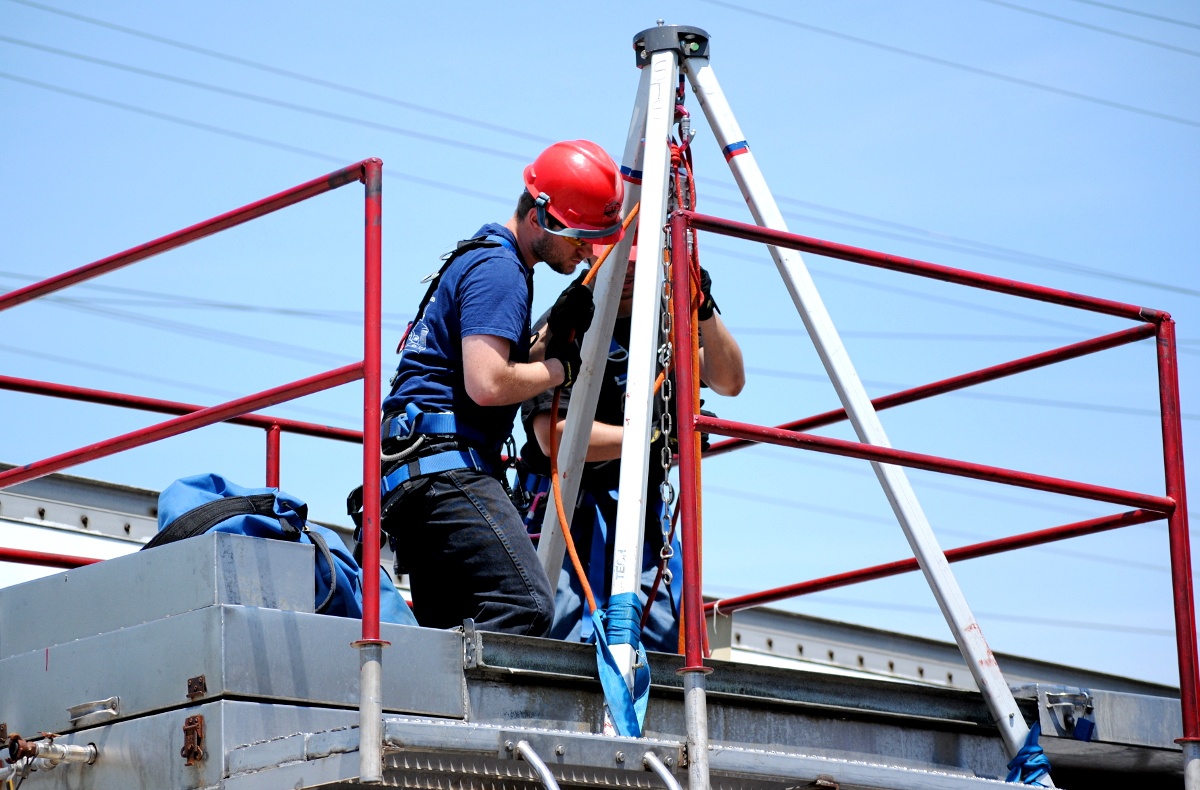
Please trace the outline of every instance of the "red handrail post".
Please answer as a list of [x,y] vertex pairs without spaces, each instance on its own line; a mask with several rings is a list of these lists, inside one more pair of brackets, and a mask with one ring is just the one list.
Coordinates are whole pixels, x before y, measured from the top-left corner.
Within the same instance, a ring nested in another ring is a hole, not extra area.
[[380,641],[379,615],[380,457],[381,359],[382,297],[382,160],[369,158],[363,164],[363,179],[365,186],[365,257],[363,402],[363,501],[362,524],[363,558],[363,608],[362,641]]
[[1200,705],[1197,700],[1200,683],[1197,655],[1197,637],[1184,471],[1183,444],[1174,320],[1165,315],[1158,323],[1157,350],[1166,490],[1166,494],[1178,503],[1168,520],[1174,610],[1179,669],[1183,735],[1180,741],[1184,745],[1185,761],[1200,757],[1196,747],[1200,742]]
[[280,484],[280,438],[281,430],[279,424],[273,424],[266,429],[266,488],[278,488]]
[[679,470],[683,565],[683,623],[685,631],[684,672],[708,671],[703,662],[703,638],[707,625],[703,606],[700,535],[698,527],[697,486],[698,460],[694,451],[695,409],[691,391],[696,361],[692,355],[691,337],[694,330],[692,326],[690,268],[687,233],[687,218],[676,212],[670,221],[673,324],[675,329],[674,377],[677,384],[676,393],[677,426],[679,446]]

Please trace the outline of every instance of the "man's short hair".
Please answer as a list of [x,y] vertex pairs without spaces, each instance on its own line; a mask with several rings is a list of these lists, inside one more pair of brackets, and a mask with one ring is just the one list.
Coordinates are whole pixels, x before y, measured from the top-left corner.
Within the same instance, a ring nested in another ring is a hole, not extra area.
[[534,197],[530,194],[528,190],[523,190],[519,198],[515,214],[518,220],[524,220],[529,211],[536,208],[536,202]]

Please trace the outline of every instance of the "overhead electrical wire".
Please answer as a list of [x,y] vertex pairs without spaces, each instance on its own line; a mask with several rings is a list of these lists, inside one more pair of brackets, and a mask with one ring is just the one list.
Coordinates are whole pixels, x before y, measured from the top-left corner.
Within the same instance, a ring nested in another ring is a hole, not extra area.
[[[1200,295],[1200,291],[1127,276],[1043,256],[1039,256],[1006,247],[955,237],[864,215],[786,196],[776,196],[779,202],[796,205],[898,229],[910,233],[918,233],[922,238],[915,239],[816,217],[785,213],[792,218],[881,236],[954,251],[1042,268],[1057,269],[1155,288],[1191,295]],[[529,155],[466,143],[450,138],[383,124],[373,121],[280,100],[175,76],[67,50],[0,35],[0,41],[37,49],[50,53],[149,77],[192,86],[201,90],[207,90],[294,111],[393,133],[425,139],[442,144],[517,161],[528,161]],[[233,56],[148,34],[118,25],[115,29],[188,49],[193,49],[206,54],[293,78],[320,83],[324,81]],[[440,111],[407,102],[399,102],[404,107],[441,115]],[[10,0],[48,11],[49,7],[26,0]],[[709,197],[713,202],[731,205],[743,205],[723,198]],[[720,181],[713,181],[714,185],[726,188],[735,188]],[[450,114],[455,120],[470,121],[462,116]],[[107,25],[90,18],[83,18],[89,22]],[[372,93],[372,98],[386,98]],[[506,132],[516,132],[504,126]],[[76,18],[80,14],[67,14]],[[358,96],[361,91],[351,91]]]
[[[945,393],[946,397],[960,398],[1079,410],[1134,416],[1159,418],[1160,414],[1157,410],[1045,398],[1037,398],[959,390]],[[829,379],[827,375],[748,366],[745,372],[766,377],[790,379],[812,383],[829,384]],[[896,391],[907,389],[904,385],[886,381],[862,379],[864,384]],[[1188,421],[1200,421],[1200,414],[1188,413],[1181,413],[1181,419]]]
[[1200,29],[1200,24],[1190,22],[1160,15],[1153,14],[1112,4],[1101,2],[1097,0],[1072,0],[1075,2],[1111,10],[1163,22],[1196,29]]
[[[184,118],[143,108],[0,71],[1,78],[69,96],[228,137],[327,162],[343,165],[355,161],[353,156],[339,157]],[[512,199],[414,175],[384,167],[385,175],[431,188],[510,206],[514,204]]]
[[[166,385],[188,393],[204,393],[228,400],[244,396],[245,392],[235,392],[192,382],[187,382],[126,369],[99,364],[91,361],[61,356],[43,351],[37,351],[0,344],[0,351],[31,358],[41,362],[58,363],[76,370],[91,370],[155,384]],[[304,413],[329,421],[347,421],[347,417],[353,418],[355,414],[345,414],[306,406],[292,401],[278,404],[277,409],[287,409],[295,413]]]
[[337,91],[370,99],[429,115],[459,122],[544,144],[551,144],[554,140],[513,128],[487,122],[476,117],[466,116],[398,99],[352,86],[300,73],[161,36],[29,0],[8,0],[15,3],[109,29],[147,40],[281,76]]
[[1072,19],[1055,15],[1002,0],[980,0],[984,2],[1056,21],[1070,25],[1103,33],[1109,35],[1181,53],[1195,57],[1200,57],[1200,51],[1180,47],[1162,42],[1133,35]]
[[[898,527],[895,519],[858,512],[800,502],[792,499],[768,495],[755,491],[749,491],[707,483],[703,486],[706,497],[711,494],[820,514],[888,527]],[[1155,572],[1169,572],[1169,567],[1161,564],[1136,561],[1125,557],[1115,557],[1071,550],[1051,545],[1028,547],[1032,550],[1121,567],[1126,567]],[[976,532],[946,527],[937,527],[935,531],[941,535],[958,537],[977,542],[993,539],[993,537]]]
[[776,22],[869,47],[1025,87],[1161,120],[1196,128],[1200,128],[1200,121],[1118,102],[1009,75],[859,37],[742,6],[722,0],[699,0],[705,3]]
[[257,103],[289,110],[316,117],[343,122],[437,144],[442,144],[461,149],[524,163],[530,161],[527,156],[405,128],[381,123],[269,97],[219,86],[64,50],[0,34],[0,41],[102,66]]

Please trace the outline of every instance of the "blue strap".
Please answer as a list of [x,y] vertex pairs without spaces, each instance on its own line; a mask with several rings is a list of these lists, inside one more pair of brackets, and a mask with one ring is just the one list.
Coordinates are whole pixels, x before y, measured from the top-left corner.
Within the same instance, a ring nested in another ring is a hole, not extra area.
[[1010,769],[1005,782],[1044,786],[1036,780],[1043,776],[1049,776],[1051,765],[1038,741],[1041,731],[1040,722],[1035,722],[1030,729],[1023,746],[1006,766]]
[[[642,606],[638,593],[623,593],[610,597],[606,613],[598,609],[592,612],[591,617],[596,636],[598,670],[604,694],[612,720],[619,734],[628,737],[641,737],[648,701],[650,682],[650,673],[645,652],[640,643],[640,625]],[[636,655],[633,689],[629,688],[609,647],[609,643],[633,645]]]
[[482,434],[469,426],[459,424],[453,412],[424,412],[416,404],[408,403],[403,413],[394,413],[385,417],[381,424],[381,442],[393,438],[404,439],[414,435],[435,434],[460,436],[470,441],[483,442],[484,438]]
[[490,474],[489,467],[472,447],[465,450],[449,450],[421,457],[399,467],[383,478],[381,482],[381,496],[385,497],[409,479],[436,473],[460,469],[471,469]]

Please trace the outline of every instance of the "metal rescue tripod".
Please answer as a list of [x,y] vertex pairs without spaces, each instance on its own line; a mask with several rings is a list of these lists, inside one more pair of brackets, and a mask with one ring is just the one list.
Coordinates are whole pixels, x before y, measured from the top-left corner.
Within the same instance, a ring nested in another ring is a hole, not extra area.
[[[633,38],[641,76],[622,162],[626,186],[622,215],[641,202],[631,323],[620,484],[611,594],[638,593],[640,586],[656,364],[662,304],[664,229],[667,219],[670,164],[668,142],[681,70],[690,82],[757,225],[786,232],[786,224],[709,64],[709,34],[698,28],[660,23]],[[902,467],[872,461],[873,468],[997,726],[1010,758],[1024,746],[1030,731],[966,601]],[[564,504],[575,501],[632,240],[628,234],[608,256],[621,264],[603,267],[596,280],[596,315],[582,347],[583,366],[573,394],[558,458]],[[861,442],[890,448],[889,440],[798,251],[772,246],[770,252]],[[684,522],[684,621],[686,632],[684,695],[690,788],[709,788],[705,678],[701,630],[704,626],[698,554],[685,546],[698,544],[698,534]],[[537,552],[551,580],[559,577],[566,541],[552,508],[547,508]],[[690,355],[679,354],[679,425],[692,418]],[[681,450],[681,486],[686,504],[696,479],[689,446]],[[630,645],[611,646],[631,686],[635,654]],[[690,312],[676,310],[676,338],[691,336]],[[677,303],[688,293],[687,273],[675,272]],[[682,234],[673,234],[673,245],[688,244]],[[1040,780],[1051,787],[1049,775]],[[569,520],[574,507],[565,508]]]

